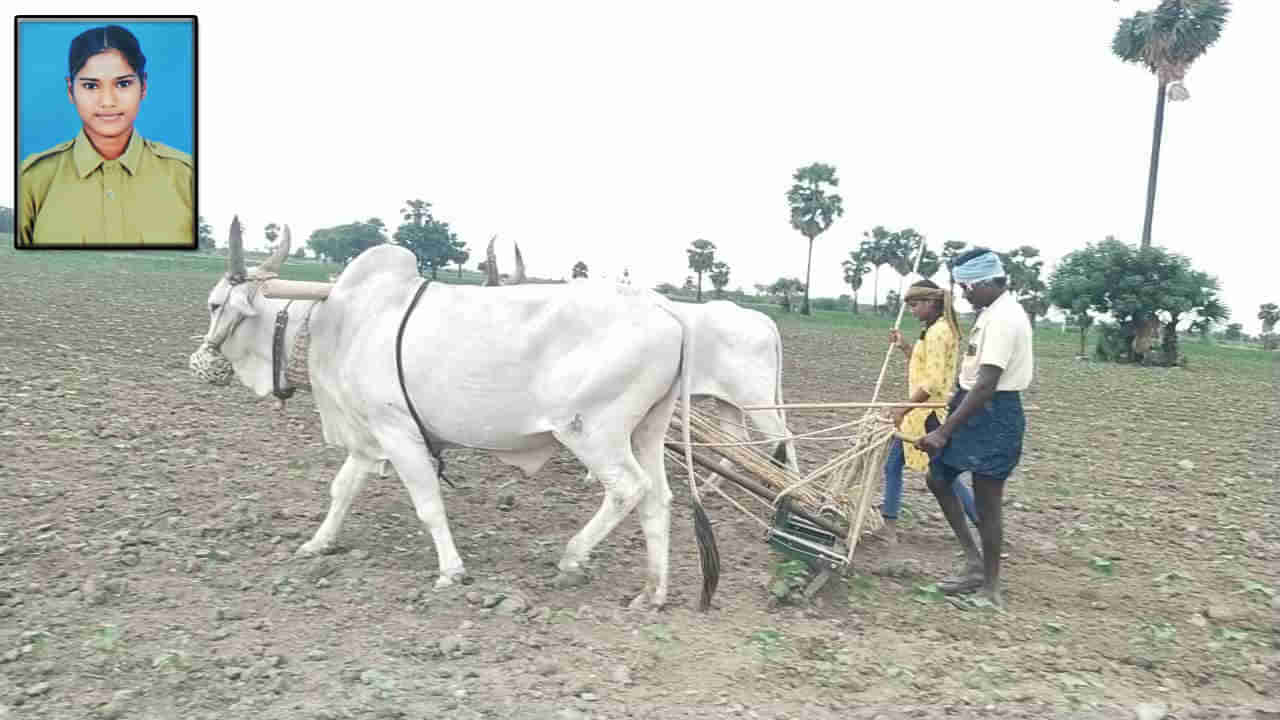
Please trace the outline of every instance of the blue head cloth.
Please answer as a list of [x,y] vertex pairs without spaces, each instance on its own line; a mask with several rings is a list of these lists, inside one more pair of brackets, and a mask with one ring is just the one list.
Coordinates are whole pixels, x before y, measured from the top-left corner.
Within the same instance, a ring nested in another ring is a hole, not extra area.
[[965,283],[973,283],[1005,276],[1004,268],[998,255],[992,251],[971,258],[963,264],[953,267],[952,276],[956,282]]

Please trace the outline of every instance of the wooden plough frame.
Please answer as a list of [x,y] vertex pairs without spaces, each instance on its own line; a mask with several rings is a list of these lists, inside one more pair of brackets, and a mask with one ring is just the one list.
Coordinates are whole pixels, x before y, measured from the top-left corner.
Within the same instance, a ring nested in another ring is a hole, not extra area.
[[[894,346],[889,345],[870,402],[803,403],[739,408],[744,411],[779,409],[791,411],[844,409],[865,411],[859,419],[825,430],[790,436],[794,440],[851,440],[849,449],[803,477],[777,463],[752,446],[775,443],[785,438],[771,438],[761,441],[740,441],[720,427],[717,420],[690,408],[690,433],[695,463],[746,491],[752,500],[769,508],[769,523],[722,491],[709,474],[701,486],[712,490],[766,528],[766,541],[817,559],[821,571],[804,592],[810,598],[828,581],[833,571],[850,568],[862,532],[873,532],[883,524],[878,515],[868,513],[873,495],[882,483],[884,464],[892,439],[914,443],[918,438],[902,436],[882,413],[887,408],[941,408],[942,403],[895,403],[878,401]],[[667,440],[666,451],[683,465],[683,443]],[[849,436],[834,437],[829,433],[846,428],[853,430]],[[894,327],[899,329],[906,303],[900,305]],[[912,271],[918,268],[925,247],[922,241]],[[680,432],[680,412],[672,418],[672,428]],[[736,469],[721,467],[720,459],[731,461]],[[718,456],[714,461],[704,450]]]

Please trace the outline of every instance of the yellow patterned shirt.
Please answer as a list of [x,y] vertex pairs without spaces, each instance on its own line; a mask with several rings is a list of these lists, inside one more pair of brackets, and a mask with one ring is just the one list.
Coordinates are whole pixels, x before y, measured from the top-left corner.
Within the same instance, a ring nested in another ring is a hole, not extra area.
[[[929,327],[924,338],[915,344],[909,364],[909,393],[913,394],[922,387],[929,395],[927,403],[945,403],[949,401],[955,385],[958,338],[945,319],[940,318]],[[900,431],[905,435],[914,437],[926,434],[925,423],[930,412],[936,413],[938,421],[945,422],[947,415],[947,408],[917,408],[906,414]],[[913,470],[926,470],[929,463],[929,456],[908,443],[904,443],[906,465]]]

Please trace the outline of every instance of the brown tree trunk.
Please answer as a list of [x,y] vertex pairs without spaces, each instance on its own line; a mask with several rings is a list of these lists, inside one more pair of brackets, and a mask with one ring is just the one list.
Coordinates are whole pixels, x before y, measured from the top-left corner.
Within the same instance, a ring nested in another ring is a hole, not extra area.
[[1151,230],[1158,169],[1159,154],[1161,139],[1167,86],[1165,82],[1159,81],[1149,173],[1144,224],[1141,245],[1142,250],[1151,246]]
[[812,246],[814,238],[809,236],[808,255],[804,293],[801,310],[801,314],[806,316],[811,314],[809,300],[809,295],[811,274],[812,252]]

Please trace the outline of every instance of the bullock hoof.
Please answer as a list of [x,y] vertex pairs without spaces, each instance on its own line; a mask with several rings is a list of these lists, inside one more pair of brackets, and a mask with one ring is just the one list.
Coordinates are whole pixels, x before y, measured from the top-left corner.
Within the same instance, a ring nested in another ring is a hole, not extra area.
[[314,539],[300,546],[294,554],[298,557],[310,557],[324,554],[329,548],[329,544],[320,542]]
[[585,585],[588,579],[585,573],[580,570],[563,570],[558,573],[553,582],[554,587],[558,589],[566,589]]
[[436,590],[444,589],[457,584],[467,585],[471,584],[471,580],[464,570],[447,574],[441,574],[434,586]]
[[646,590],[635,597],[629,604],[629,609],[634,610],[644,610],[648,609],[655,610],[661,609],[665,604],[665,597],[660,597],[653,595],[647,590]]

